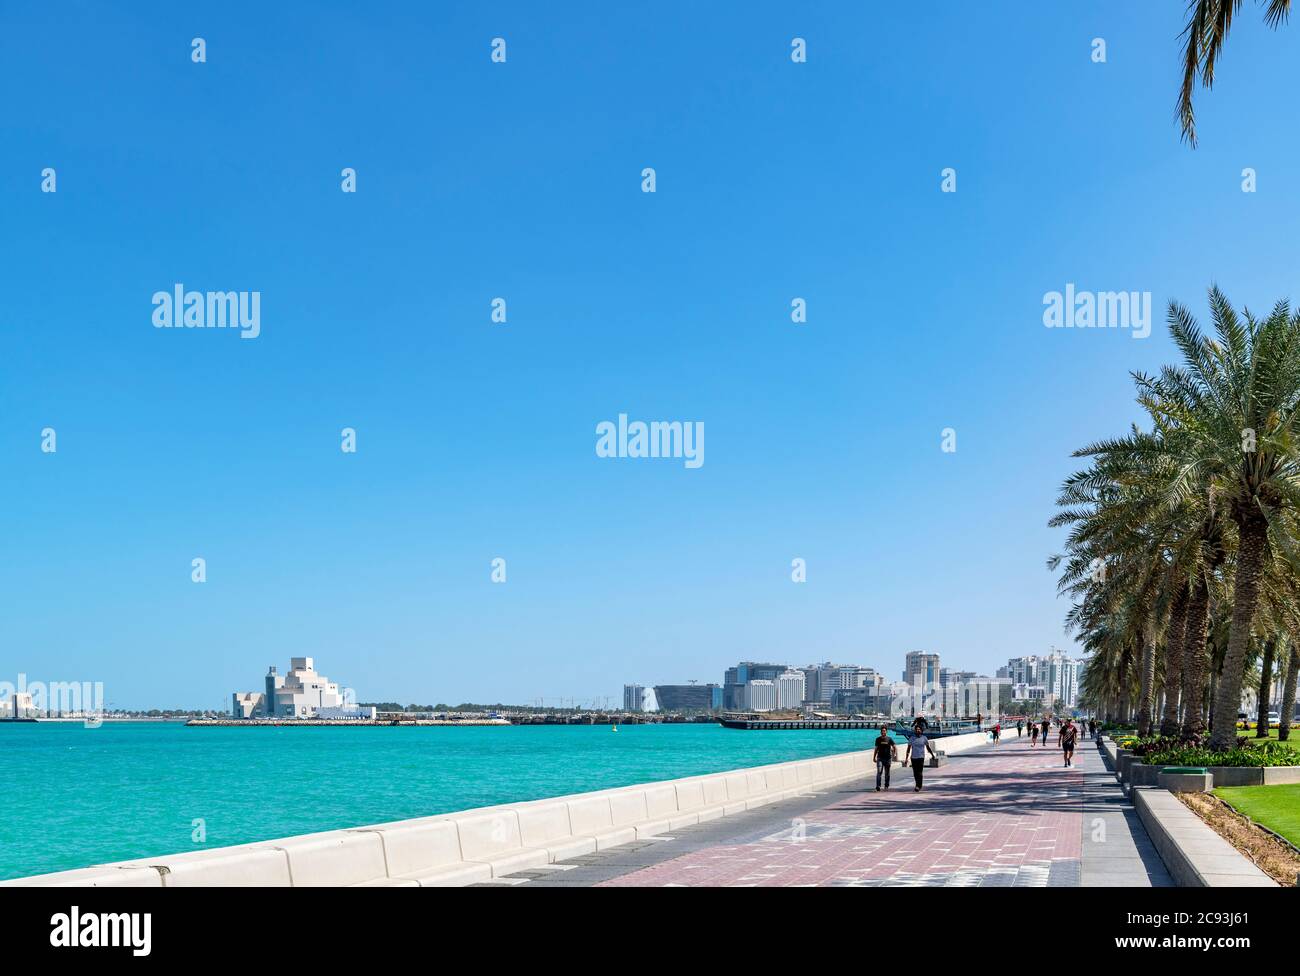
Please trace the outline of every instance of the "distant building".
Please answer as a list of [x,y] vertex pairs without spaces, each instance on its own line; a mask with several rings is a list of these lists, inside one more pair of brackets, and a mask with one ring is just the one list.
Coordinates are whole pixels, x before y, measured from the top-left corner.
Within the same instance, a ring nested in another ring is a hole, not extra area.
[[750,662],[740,662],[737,666],[727,669],[724,676],[722,708],[729,710],[750,710],[743,704],[744,686],[752,680],[762,680],[774,682],[778,677],[789,669],[788,665]]
[[1024,683],[1012,685],[1012,701],[1045,702],[1048,696],[1046,688],[1040,685],[1029,685]]
[[653,686],[657,706],[660,711],[675,713],[697,713],[717,711],[722,707],[722,689],[713,683],[702,685],[697,684],[663,685]]
[[261,692],[235,692],[232,696],[232,715],[236,718],[323,718],[374,719],[375,708],[351,705],[346,702],[337,685],[315,671],[313,658],[307,657],[293,657],[287,674],[281,676],[272,665],[265,679],[265,690]]
[[924,688],[938,687],[940,679],[940,659],[938,654],[932,654],[921,652],[908,652],[905,657],[905,666],[903,674],[903,681],[907,684]]
[[268,718],[265,706],[265,695],[260,692],[235,692],[232,696],[232,716],[237,719]]
[[956,671],[952,669],[945,668],[941,668],[939,674],[939,684],[941,688],[946,688],[952,684],[962,684],[976,679],[978,676],[976,672],[966,671]]
[[775,681],[762,679],[748,681],[742,688],[742,710],[750,712],[763,712],[776,710],[777,704],[777,693]]
[[798,709],[803,703],[805,699],[805,677],[801,671],[789,670],[779,675],[775,682],[777,709]]
[[1067,707],[1074,708],[1077,704],[1082,662],[1070,658],[1060,651],[1055,649],[1047,655],[1032,655],[1009,659],[1007,667],[999,669],[999,675],[1008,679],[1012,686],[1022,685],[1042,688],[1045,693],[1043,700],[1050,706],[1060,699]]
[[886,682],[873,668],[824,662],[819,664],[809,665],[798,669],[805,677],[804,702],[831,704],[835,691],[846,688],[881,687]]
[[32,693],[28,692],[15,692],[6,700],[0,702],[0,719],[28,719],[37,717],[37,711],[33,703]]
[[623,710],[629,712],[640,712],[644,710],[645,688],[638,684],[625,684],[623,690]]

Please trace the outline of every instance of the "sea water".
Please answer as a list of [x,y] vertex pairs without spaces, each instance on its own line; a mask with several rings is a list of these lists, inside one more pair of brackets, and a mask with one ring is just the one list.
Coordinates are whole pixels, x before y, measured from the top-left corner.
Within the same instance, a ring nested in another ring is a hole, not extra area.
[[870,748],[876,734],[868,730],[743,731],[707,724],[602,726],[404,727],[187,727],[181,723],[107,722],[95,729],[76,723],[0,723],[0,851],[0,878],[10,878],[112,861],[279,838],[297,834],[439,814],[493,804],[529,800]]

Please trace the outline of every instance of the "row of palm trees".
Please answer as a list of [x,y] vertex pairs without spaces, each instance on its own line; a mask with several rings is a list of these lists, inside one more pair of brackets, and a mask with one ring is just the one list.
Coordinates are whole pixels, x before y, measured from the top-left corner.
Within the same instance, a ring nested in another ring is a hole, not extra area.
[[1074,601],[1067,622],[1091,656],[1083,678],[1083,692],[1105,718],[1136,719],[1140,734],[1197,736],[1209,728],[1211,749],[1235,746],[1243,683],[1259,675],[1263,716],[1275,670],[1284,676],[1283,734],[1289,730],[1300,655],[1300,315],[1281,302],[1263,319],[1235,309],[1216,287],[1208,295],[1215,335],[1205,335],[1185,307],[1171,302],[1167,321],[1182,361],[1152,376],[1134,373],[1138,401],[1150,421],[1118,438],[1098,442],[1075,452],[1089,464],[1064,483],[1052,524],[1070,528],[1065,551],[1048,562],[1060,575],[1059,588]]

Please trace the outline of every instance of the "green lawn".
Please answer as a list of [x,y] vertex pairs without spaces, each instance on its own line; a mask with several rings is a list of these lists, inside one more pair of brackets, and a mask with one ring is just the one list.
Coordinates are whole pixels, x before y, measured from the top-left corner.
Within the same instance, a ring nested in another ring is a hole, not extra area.
[[[1287,743],[1293,747],[1300,748],[1300,728],[1293,724]],[[1249,729],[1238,726],[1237,736],[1243,736],[1255,742],[1255,723],[1251,722]],[[1278,741],[1278,729],[1274,726],[1269,728],[1268,733],[1268,738],[1275,741]]]
[[1241,787],[1223,787],[1214,789],[1213,793],[1244,815],[1286,838],[1293,844],[1300,846],[1300,784]]

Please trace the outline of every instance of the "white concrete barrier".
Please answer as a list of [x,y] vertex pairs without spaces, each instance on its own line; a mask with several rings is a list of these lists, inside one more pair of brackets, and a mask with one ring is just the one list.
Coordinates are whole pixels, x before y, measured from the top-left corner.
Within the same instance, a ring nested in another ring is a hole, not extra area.
[[1152,842],[1177,885],[1181,887],[1278,887],[1278,883],[1256,866],[1171,793],[1158,787],[1136,787],[1133,791],[1134,807]]
[[[332,831],[242,845],[147,858],[0,882],[4,886],[457,886],[470,884],[671,832],[685,826],[739,813],[790,797],[832,787],[875,771],[870,750],[472,810],[424,818]],[[972,733],[932,740],[935,749],[953,756],[988,743],[988,733]]]

